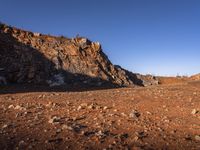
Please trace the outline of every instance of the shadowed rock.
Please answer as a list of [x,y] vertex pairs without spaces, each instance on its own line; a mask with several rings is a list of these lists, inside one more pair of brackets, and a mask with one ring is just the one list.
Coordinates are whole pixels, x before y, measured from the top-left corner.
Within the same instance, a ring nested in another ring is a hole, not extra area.
[[34,33],[22,30],[2,24],[0,24],[0,76],[4,77],[9,83],[23,83],[46,84],[53,86],[68,84],[78,85],[83,84],[100,86],[107,84],[115,86],[133,86],[138,85],[142,86],[147,85],[152,85],[147,81],[143,80],[142,76],[138,74],[134,74],[118,66],[114,66],[103,52],[101,46],[98,42],[93,42],[87,39],[88,38],[78,37],[71,39],[66,38],[62,37],[57,37],[49,36],[38,33]]

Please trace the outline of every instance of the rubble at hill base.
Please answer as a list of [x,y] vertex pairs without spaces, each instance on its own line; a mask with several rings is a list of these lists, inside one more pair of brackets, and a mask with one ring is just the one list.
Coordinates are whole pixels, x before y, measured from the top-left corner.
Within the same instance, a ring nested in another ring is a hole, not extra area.
[[136,86],[134,85],[145,86],[158,84],[158,80],[154,77],[150,76],[144,76],[132,73],[118,66],[114,66],[103,52],[100,43],[96,42],[92,42],[86,38],[78,37],[70,39],[63,37],[55,37],[38,33],[34,33],[22,30],[2,24],[0,24],[0,79],[1,84],[12,83],[22,83],[45,84],[52,86],[65,85],[78,85],[101,86],[105,85],[118,86]]

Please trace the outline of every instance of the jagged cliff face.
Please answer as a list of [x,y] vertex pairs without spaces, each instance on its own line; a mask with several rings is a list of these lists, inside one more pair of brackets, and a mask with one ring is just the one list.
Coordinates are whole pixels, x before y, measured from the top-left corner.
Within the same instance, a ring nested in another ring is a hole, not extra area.
[[48,84],[51,86],[65,84],[71,84],[75,85],[80,84],[96,85],[100,86],[104,84],[110,84],[118,86],[126,86],[143,85],[143,82],[138,75],[134,74],[114,65],[110,62],[108,58],[103,52],[101,46],[98,42],[92,42],[85,38],[78,37],[76,38],[70,39],[62,37],[55,37],[51,36],[43,35],[39,33],[34,33],[21,30],[14,28],[1,24],[0,27],[0,76],[4,77],[9,83],[23,83]]

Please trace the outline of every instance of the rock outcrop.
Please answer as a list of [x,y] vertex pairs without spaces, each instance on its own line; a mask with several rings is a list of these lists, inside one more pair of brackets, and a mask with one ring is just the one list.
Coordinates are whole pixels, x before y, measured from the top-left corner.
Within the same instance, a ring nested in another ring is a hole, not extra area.
[[194,75],[189,78],[192,80],[200,80],[200,73],[195,75]]
[[86,38],[80,37],[73,38],[71,39],[63,37],[56,37],[48,35],[44,35],[39,33],[34,33],[22,30],[2,24],[0,24],[0,76],[4,77],[8,83],[24,83],[45,84],[49,84],[50,86],[54,86],[66,84],[73,85],[83,84],[90,85],[96,85],[100,86],[106,84],[117,86],[128,86],[143,85],[147,84],[139,74],[134,74],[118,66],[114,66],[103,52],[100,43],[96,42],[92,42]]

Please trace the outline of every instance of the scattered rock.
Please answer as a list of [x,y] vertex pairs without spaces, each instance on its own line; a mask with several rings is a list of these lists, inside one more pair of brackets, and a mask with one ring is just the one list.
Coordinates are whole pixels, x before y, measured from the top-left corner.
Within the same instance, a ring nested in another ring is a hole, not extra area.
[[143,139],[141,138],[147,137],[147,133],[146,133],[143,131],[139,132],[136,132],[136,137],[137,135],[138,139]]
[[196,135],[195,138],[196,141],[200,141],[200,135]]
[[25,141],[23,140],[22,140],[17,144],[20,146],[21,146],[25,145]]
[[72,132],[73,128],[70,126],[66,125],[62,125],[62,130],[71,130]]
[[13,108],[16,110],[21,110],[19,111],[24,110],[25,110],[27,109],[19,105],[18,105]]
[[78,110],[84,109],[89,105],[87,103],[83,103],[79,105],[77,109]]
[[140,117],[140,113],[136,110],[132,110],[132,111],[129,115],[130,118],[135,118],[133,119],[138,118]]
[[61,118],[56,116],[55,116],[48,121],[50,124],[58,124],[60,122]]
[[191,113],[193,115],[197,114],[198,113],[200,112],[196,109],[193,109]]
[[8,109],[14,108],[14,105],[10,105],[9,104]]
[[54,138],[56,139],[51,139],[46,141],[45,143],[57,143],[58,144],[63,141],[63,138]]
[[101,109],[103,107],[101,106],[96,103],[92,103],[86,107],[89,109]]
[[97,136],[101,139],[105,138],[107,136],[108,132],[106,132],[99,130],[101,131],[96,132],[96,136]]
[[105,110],[109,109],[109,107],[105,106],[102,108]]
[[148,111],[146,112],[148,115],[152,115],[152,113]]
[[4,124],[2,127],[2,129],[4,129],[8,127],[8,124]]
[[57,129],[56,131],[57,135],[59,132],[60,134],[62,130],[61,129]]
[[185,140],[189,140],[188,141],[192,140],[192,137],[190,135],[186,135]]
[[7,100],[11,100],[10,101],[15,99],[12,97],[11,97]]
[[95,109],[96,107],[96,103],[93,103],[89,105],[88,108],[89,109]]

